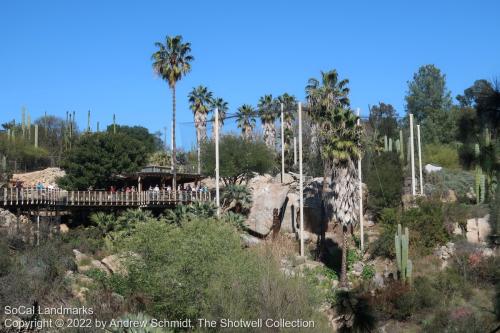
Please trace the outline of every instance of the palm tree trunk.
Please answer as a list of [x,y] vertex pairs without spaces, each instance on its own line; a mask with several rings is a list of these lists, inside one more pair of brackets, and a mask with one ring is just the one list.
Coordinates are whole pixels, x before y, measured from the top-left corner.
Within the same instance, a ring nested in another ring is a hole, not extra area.
[[174,202],[176,199],[176,189],[177,191],[176,176],[177,174],[176,169],[177,165],[176,160],[176,130],[175,132],[176,126],[176,93],[175,84],[172,88],[172,100],[173,104],[172,121],[173,121],[172,128],[173,133],[172,140],[172,166],[173,170],[172,171],[173,175],[172,184],[172,188],[174,196]]
[[340,285],[343,289],[348,287],[347,278],[347,263],[348,241],[349,232],[347,227],[343,225],[342,230],[343,236],[342,253],[341,272],[340,281]]
[[329,214],[328,209],[330,199],[329,197],[331,180],[332,176],[332,168],[329,162],[325,160],[324,165],[324,172],[322,188],[322,204],[321,227],[319,243],[319,247],[317,250],[318,258],[321,258],[324,252],[325,245],[326,233],[330,219],[331,214]]

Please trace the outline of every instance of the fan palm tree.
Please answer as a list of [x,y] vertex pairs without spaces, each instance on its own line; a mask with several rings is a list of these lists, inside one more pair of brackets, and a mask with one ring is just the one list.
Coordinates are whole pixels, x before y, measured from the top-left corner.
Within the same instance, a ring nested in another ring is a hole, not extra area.
[[190,107],[194,115],[195,126],[196,130],[197,146],[198,173],[201,173],[201,143],[206,140],[206,122],[207,116],[209,112],[209,107],[212,102],[212,93],[204,86],[201,85],[197,87],[192,89],[188,96]]
[[[194,57],[190,55],[191,49],[191,45],[189,42],[183,43],[182,36],[178,35],[176,36],[166,36],[164,44],[160,42],[156,42],[155,45],[158,49],[152,56],[153,64],[153,69],[155,73],[168,83],[169,87],[172,91],[172,120],[173,124],[172,129],[173,133],[172,144],[172,156],[173,178],[173,188],[176,189],[176,143],[175,138],[176,110],[176,85],[191,69],[191,63],[194,59]],[[174,197],[176,192],[174,190]]]
[[[294,134],[293,129],[293,125],[295,120],[295,116],[297,108],[297,101],[295,96],[285,93],[278,97],[278,103],[283,104],[284,116],[283,114],[284,120],[284,136],[285,150],[287,153],[290,149]],[[290,162],[290,158],[287,159],[287,164],[291,165],[294,162]],[[285,155],[292,156],[289,153]]]
[[275,121],[278,114],[277,105],[275,101],[271,95],[264,95],[259,99],[258,108],[259,115],[261,119],[264,130],[264,140],[266,144],[269,148],[274,149],[276,136]]
[[309,111],[312,118],[317,127],[318,142],[324,166],[323,201],[325,217],[331,217],[342,225],[343,239],[343,247],[341,273],[341,285],[347,287],[347,256],[349,235],[354,225],[357,221],[358,191],[357,172],[353,160],[359,158],[361,151],[360,143],[361,135],[360,129],[357,125],[357,118],[349,108],[347,80],[338,81],[338,73],[334,70],[327,72],[322,72],[322,86],[317,79],[310,79],[306,91],[309,102]]
[[[219,136],[226,117],[226,114],[228,110],[228,104],[227,102],[223,100],[224,99],[219,97],[213,99],[212,102],[211,106],[212,110],[218,109],[219,121]],[[212,136],[215,141],[215,132],[216,131],[212,130]],[[215,114],[211,121],[215,121]]]
[[252,132],[254,128],[256,123],[255,116],[255,110],[251,105],[245,104],[238,108],[237,117],[237,126],[242,129],[242,133],[244,138],[248,140],[252,138]]

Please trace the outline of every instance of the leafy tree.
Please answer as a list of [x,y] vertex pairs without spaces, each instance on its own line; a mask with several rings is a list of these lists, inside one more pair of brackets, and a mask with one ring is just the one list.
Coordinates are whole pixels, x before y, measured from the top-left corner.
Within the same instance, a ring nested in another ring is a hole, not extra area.
[[156,42],[155,45],[158,49],[152,56],[154,70],[163,80],[167,81],[169,87],[172,91],[172,103],[173,107],[172,112],[173,133],[172,142],[173,174],[173,187],[176,188],[176,142],[175,138],[176,114],[176,83],[191,70],[191,62],[195,59],[191,54],[191,43],[183,43],[182,36],[178,35],[173,37],[169,36],[166,36],[164,44],[160,42]]
[[[328,72],[322,72],[322,86],[317,79],[310,79],[306,90],[311,106],[310,112],[318,127],[321,156],[325,167],[325,171],[323,187],[323,200],[325,208],[329,208],[333,213],[332,217],[342,225],[343,237],[343,244],[341,274],[341,286],[347,286],[347,263],[348,237],[357,219],[358,192],[356,179],[357,173],[353,161],[360,157],[361,151],[360,143],[361,133],[360,129],[356,124],[358,119],[348,107],[349,102],[348,95],[347,80],[338,81],[338,73],[333,70]],[[331,177],[333,184],[332,189],[328,189]]]
[[63,162],[63,167],[66,172],[66,176],[62,177],[59,181],[60,186],[67,189],[76,189],[83,190],[90,187],[97,188],[106,188],[113,183],[113,176],[138,171],[143,165],[147,158],[148,153],[143,143],[123,133],[114,133],[101,132],[81,136],[75,143],[72,149],[67,153]]
[[375,138],[386,135],[390,138],[395,138],[399,135],[398,132],[397,114],[395,108],[390,104],[386,104],[380,101],[380,103],[369,108],[370,112],[369,119],[368,121],[373,132]]
[[[217,97],[218,98],[213,98],[211,105],[212,110],[218,109],[219,121],[219,135],[221,135],[222,131],[222,127],[224,123],[225,117],[226,119],[226,114],[228,110],[228,104],[223,98]],[[212,138],[215,139],[215,132],[216,131],[212,130]],[[213,123],[215,120],[215,114],[212,119]]]
[[406,102],[406,110],[408,114],[412,113],[414,115],[416,122],[422,124],[422,135],[426,142],[448,143],[454,140],[454,131],[449,130],[454,127],[454,123],[450,116],[449,111],[452,105],[451,95],[446,86],[446,78],[436,66],[432,65],[426,65],[420,67],[413,77],[412,81],[408,82],[408,91],[405,98]]
[[[274,153],[266,146],[264,142],[247,140],[233,135],[227,135],[222,137],[219,143],[220,175],[225,184],[240,184],[250,178],[253,173],[257,173],[262,174],[270,171],[274,165]],[[214,141],[205,143],[202,147],[202,173],[208,176],[215,176],[215,150]]]
[[271,94],[262,96],[259,100],[258,109],[259,115],[261,119],[264,130],[264,140],[267,146],[271,149],[275,149],[276,139],[276,133],[275,122],[278,115],[277,105],[275,100],[273,98]]
[[108,133],[114,133],[114,126],[116,129],[116,133],[121,133],[125,135],[142,143],[145,149],[148,153],[152,153],[159,150],[162,150],[162,143],[160,139],[155,135],[150,133],[148,129],[142,126],[138,126],[116,125],[110,125],[106,128]]
[[253,130],[255,127],[256,120],[255,119],[255,111],[251,105],[245,104],[238,108],[237,117],[237,124],[238,128],[241,128],[244,139],[251,140]]

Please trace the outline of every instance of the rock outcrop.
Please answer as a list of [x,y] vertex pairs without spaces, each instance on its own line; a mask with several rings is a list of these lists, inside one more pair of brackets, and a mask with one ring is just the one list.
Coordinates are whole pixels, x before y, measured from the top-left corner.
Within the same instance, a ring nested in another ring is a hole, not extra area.
[[12,179],[14,181],[18,180],[22,182],[24,187],[34,187],[38,182],[42,182],[46,186],[50,185],[56,187],[56,183],[58,178],[65,176],[65,172],[59,168],[47,168],[43,170],[25,173],[13,174]]
[[253,204],[245,224],[248,229],[257,234],[264,237],[268,235],[271,229],[273,222],[273,209],[283,209],[289,190],[289,186],[274,182],[269,178],[265,176],[258,176],[250,181],[250,187],[252,191],[252,200]]

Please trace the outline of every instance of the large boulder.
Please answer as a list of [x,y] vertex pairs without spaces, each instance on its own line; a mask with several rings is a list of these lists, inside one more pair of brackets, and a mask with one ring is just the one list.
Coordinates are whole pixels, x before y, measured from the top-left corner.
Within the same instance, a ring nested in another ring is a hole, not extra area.
[[479,244],[487,242],[487,238],[491,232],[491,227],[489,223],[489,214],[481,218],[476,218],[478,219],[473,218],[467,220],[467,231],[466,236],[466,240],[472,243]]
[[84,273],[90,270],[95,270],[93,269],[99,270],[107,274],[110,274],[111,272],[103,263],[81,252],[74,248],[73,252],[75,257],[75,261],[77,266],[77,269],[79,273]]
[[[296,182],[296,180],[294,176],[292,174],[288,173],[284,173],[283,182],[283,184],[285,184],[289,185],[295,182]],[[282,182],[281,175],[281,173],[279,173],[274,177],[274,181],[280,183]]]
[[138,259],[140,258],[138,254],[130,252],[127,253],[115,254],[106,257],[101,260],[101,263],[113,274],[128,275],[127,266],[127,261],[131,258]]
[[290,192],[287,197],[286,206],[284,211],[283,218],[281,224],[281,232],[288,233],[293,233],[297,231],[299,222],[299,205],[300,197],[297,192]]
[[442,167],[431,164],[427,164],[424,166],[424,170],[426,174],[429,174],[434,172],[438,172],[442,170]]
[[273,222],[273,209],[283,209],[289,190],[289,186],[283,185],[279,183],[272,182],[272,178],[268,178],[264,176],[259,176],[251,180],[250,187],[252,190],[252,200],[253,204],[248,217],[245,223],[245,226],[252,231],[262,236],[268,235],[271,229]]

